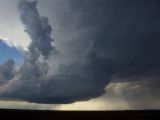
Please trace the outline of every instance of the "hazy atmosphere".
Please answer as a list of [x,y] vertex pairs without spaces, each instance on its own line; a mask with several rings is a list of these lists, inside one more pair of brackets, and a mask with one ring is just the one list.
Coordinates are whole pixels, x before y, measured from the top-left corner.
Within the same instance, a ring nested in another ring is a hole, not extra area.
[[160,33],[160,0],[0,0],[0,108],[34,109],[57,110],[114,110],[160,109]]

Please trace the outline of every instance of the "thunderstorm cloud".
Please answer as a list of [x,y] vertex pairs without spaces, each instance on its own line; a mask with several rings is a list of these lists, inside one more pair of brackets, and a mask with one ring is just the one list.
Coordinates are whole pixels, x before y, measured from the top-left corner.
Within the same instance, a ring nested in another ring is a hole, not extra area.
[[[106,93],[108,97],[110,94],[115,95],[123,94],[126,99],[131,101],[134,99],[141,102],[145,99],[153,98],[160,95],[159,91],[160,81],[160,54],[159,56],[160,48],[160,16],[159,12],[160,8],[160,2],[157,0],[150,1],[150,0],[98,0],[59,0],[50,1],[50,5],[54,6],[55,10],[59,11],[55,16],[55,20],[55,24],[59,26],[60,35],[59,39],[54,40],[52,37],[52,29],[54,30],[49,22],[49,18],[41,16],[37,7],[38,1],[36,0],[20,0],[18,7],[21,22],[24,25],[25,31],[30,37],[31,41],[27,51],[23,51],[23,63],[18,70],[16,69],[14,61],[10,59],[0,66],[0,99],[13,99],[39,103],[55,103],[59,104],[64,103],[70,103],[78,101],[83,101],[98,97]],[[55,43],[61,44],[58,47]],[[109,86],[108,90],[105,86]],[[116,87],[119,90],[115,90]]]

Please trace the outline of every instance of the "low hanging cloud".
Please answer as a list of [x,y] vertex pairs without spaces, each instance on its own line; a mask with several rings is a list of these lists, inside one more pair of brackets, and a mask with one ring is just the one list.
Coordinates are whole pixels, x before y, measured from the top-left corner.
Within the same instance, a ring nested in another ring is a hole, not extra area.
[[[0,67],[0,74],[3,81],[7,81],[0,87],[4,91],[0,93],[0,99],[17,99],[31,102],[46,103],[69,103],[77,101],[91,99],[100,96],[106,92],[105,88],[109,83],[116,82],[114,83],[123,82],[135,82],[145,84],[144,87],[152,89],[154,91],[159,90],[160,83],[158,74],[160,69],[159,44],[160,16],[157,11],[159,7],[156,1],[152,2],[148,1],[131,1],[129,2],[125,0],[119,1],[114,1],[108,0],[104,1],[94,0],[69,0],[66,2],[63,0],[59,0],[58,3],[67,3],[68,7],[66,10],[73,11],[69,17],[64,14],[59,18],[61,22],[66,28],[63,28],[69,31],[75,32],[75,39],[69,41],[66,46],[70,47],[68,54],[64,54],[58,51],[54,45],[54,41],[51,37],[52,28],[47,17],[41,17],[36,7],[37,5],[37,0],[21,0],[18,6],[21,20],[24,25],[26,31],[30,37],[31,41],[28,51],[24,51],[24,64],[16,71],[14,67],[14,62],[10,60]],[[149,71],[153,71],[155,76],[157,76],[154,82],[150,82],[153,78],[141,81]],[[7,66],[6,72],[9,74],[7,76],[1,69],[3,66]],[[112,80],[113,75],[117,80]],[[152,83],[152,85],[146,84],[148,83]],[[159,95],[158,91],[155,95]]]

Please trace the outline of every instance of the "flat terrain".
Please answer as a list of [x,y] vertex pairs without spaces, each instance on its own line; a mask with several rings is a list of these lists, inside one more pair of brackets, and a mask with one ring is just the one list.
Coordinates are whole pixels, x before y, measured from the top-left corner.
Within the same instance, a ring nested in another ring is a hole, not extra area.
[[8,120],[6,119],[15,120],[25,120],[23,119],[30,120],[67,120],[78,120],[76,119],[85,120],[91,119],[104,120],[102,119],[107,120],[149,120],[153,119],[156,120],[160,120],[160,111],[156,110],[135,111],[45,111],[27,110],[13,110],[1,109],[0,112],[0,116],[2,120]]

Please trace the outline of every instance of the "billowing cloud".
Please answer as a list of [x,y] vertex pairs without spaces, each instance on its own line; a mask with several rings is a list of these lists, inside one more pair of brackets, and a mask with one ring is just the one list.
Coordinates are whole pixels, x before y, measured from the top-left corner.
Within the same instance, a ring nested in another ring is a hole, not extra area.
[[[72,60],[66,64],[66,61],[62,61],[57,68],[58,74],[47,75],[49,67],[47,62],[54,56],[60,59],[65,59],[62,55],[57,53],[52,45],[53,40],[50,36],[52,28],[48,23],[48,18],[40,17],[36,7],[38,1],[33,1],[21,0],[19,5],[20,15],[23,24],[25,25],[26,31],[30,36],[32,41],[28,49],[30,50],[24,53],[24,62],[16,75],[12,80],[16,79],[16,82],[9,87],[8,86],[6,92],[2,93],[0,97],[4,98],[21,99],[33,102],[52,103],[64,103],[73,102],[76,100],[84,100],[101,95],[105,91],[103,89],[108,82],[109,78],[108,73],[107,74],[103,71],[96,70],[97,66],[93,64],[91,60],[87,58],[81,61]],[[103,79],[100,81],[96,79],[103,75]],[[47,61],[48,55],[52,56]],[[86,51],[85,56],[87,56],[88,49]],[[105,67],[101,65],[100,67]],[[47,91],[51,91],[50,93]],[[15,83],[18,82],[18,84]],[[12,87],[17,87],[15,88]]]
[[15,72],[15,64],[13,60],[11,59],[9,59],[9,60],[4,63],[5,64],[0,65],[0,78],[1,82],[5,82],[13,78],[14,78],[16,70]]
[[[25,27],[26,32],[28,33],[32,41],[28,49],[29,51],[24,52],[24,63],[16,73],[10,80],[15,82],[8,82],[8,85],[0,95],[1,98],[19,99],[31,102],[48,103],[69,103],[82,100],[86,100],[97,97],[109,92],[123,95],[124,99],[131,101],[133,97],[138,98],[145,93],[144,98],[149,98],[154,92],[154,96],[159,95],[159,87],[160,83],[158,74],[160,69],[159,44],[160,16],[158,12],[159,10],[159,5],[157,1],[130,1],[124,0],[120,1],[116,0],[114,1],[108,0],[104,1],[94,0],[68,0],[50,1],[56,8],[59,14],[55,18],[58,23],[60,34],[58,38],[62,41],[55,40],[55,42],[63,45],[58,45],[58,49],[53,46],[53,40],[51,37],[52,28],[48,22],[48,18],[44,17],[41,17],[36,7],[38,1],[21,0],[19,6],[20,18]],[[109,83],[113,85],[105,91],[105,88]],[[156,77],[154,82],[152,76]],[[116,80],[111,80],[114,76]],[[63,8],[64,9],[59,11],[59,8]],[[155,74],[147,74],[152,72]],[[134,94],[127,95],[132,92]],[[137,100],[143,101],[141,98]]]
[[32,53],[34,53],[37,48],[44,57],[45,57],[54,49],[51,43],[53,40],[50,36],[52,29],[52,28],[48,23],[48,18],[46,17],[40,17],[39,13],[38,12],[36,7],[37,3],[37,1],[35,0],[33,1],[21,0],[19,4],[20,17],[22,21],[25,26],[26,31],[29,35],[32,40],[31,44],[30,44],[29,48]]

